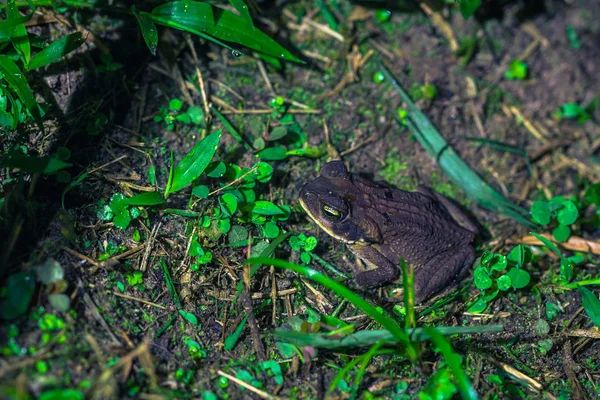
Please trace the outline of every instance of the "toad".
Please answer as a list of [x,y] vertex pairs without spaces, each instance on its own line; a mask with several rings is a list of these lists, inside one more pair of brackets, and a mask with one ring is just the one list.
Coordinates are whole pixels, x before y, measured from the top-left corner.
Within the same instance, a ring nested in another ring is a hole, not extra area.
[[477,228],[463,212],[447,198],[426,186],[420,186],[413,192],[385,187],[349,173],[342,161],[332,161],[322,167],[318,178],[306,184],[300,191],[299,202],[310,217],[329,235],[345,243],[350,250],[366,264],[367,268],[355,268],[354,277],[359,286],[376,287],[398,278],[401,257],[414,268],[415,301],[419,303],[428,299],[446,287],[454,280],[459,280],[465,277],[474,260],[473,242]]

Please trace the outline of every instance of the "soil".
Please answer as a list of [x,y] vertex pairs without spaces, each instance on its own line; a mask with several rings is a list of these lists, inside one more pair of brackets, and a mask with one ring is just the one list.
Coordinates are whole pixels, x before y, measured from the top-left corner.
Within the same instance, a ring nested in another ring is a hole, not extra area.
[[[188,106],[205,107],[195,74],[200,69],[209,100],[250,144],[253,123],[278,124],[269,102],[278,95],[284,97],[309,146],[323,152],[323,158],[291,157],[272,162],[273,179],[254,188],[266,200],[291,206],[290,218],[278,224],[283,231],[317,237],[314,253],[348,275],[353,258],[345,248],[317,228],[296,204],[298,191],[331,156],[326,154],[328,140],[353,172],[409,190],[426,183],[466,207],[486,230],[477,248],[507,254],[531,230],[504,216],[479,207],[448,179],[406,126],[397,124],[398,109],[405,106],[390,83],[373,81],[381,59],[405,90],[430,83],[438,92],[433,99],[420,98],[415,102],[472,169],[506,197],[528,209],[532,202],[559,195],[581,199],[589,185],[600,181],[600,2],[591,0],[484,3],[475,18],[464,20],[457,9],[439,11],[459,42],[476,41],[472,59],[456,56],[441,26],[421,10],[393,10],[389,21],[378,22],[373,9],[335,1],[343,43],[330,34],[321,12],[312,17],[319,25],[290,19],[289,15],[313,15],[314,3],[289,3],[263,6],[257,25],[307,61],[305,65],[285,64],[281,70],[250,57],[239,57],[216,45],[193,38],[197,64],[183,34],[162,28],[157,57],[150,56],[134,23],[104,22],[84,14],[122,68],[102,73],[101,51],[91,40],[67,62],[35,76],[45,100],[52,105],[45,132],[26,131],[4,141],[2,148],[25,142],[39,154],[50,154],[63,145],[71,150],[72,174],[87,171],[90,175],[61,198],[65,185],[52,176],[35,176],[6,200],[5,227],[22,221],[22,231],[5,228],[2,279],[53,258],[63,267],[71,309],[64,313],[54,310],[47,297],[56,288],[39,285],[26,316],[1,325],[0,387],[9,399],[25,393],[36,397],[52,389],[75,389],[89,398],[266,398],[323,398],[339,370],[368,351],[369,347],[333,351],[304,348],[301,354],[283,355],[271,332],[317,314],[333,315],[354,325],[357,331],[381,327],[329,290],[290,271],[261,267],[239,298],[236,285],[243,281],[248,247],[231,247],[227,236],[199,228],[199,220],[148,208],[124,230],[98,218],[98,201],[108,202],[115,193],[135,194],[167,185],[171,154],[179,161],[209,132],[224,130],[215,159],[249,168],[258,161],[254,152],[243,148],[213,114],[210,131],[178,122],[173,130],[154,119],[176,97]],[[600,349],[598,329],[583,309],[580,293],[558,288],[560,258],[553,253],[534,246],[534,261],[526,267],[532,278],[527,288],[502,292],[481,315],[466,311],[479,291],[468,276],[447,303],[428,309],[439,297],[416,308],[421,314],[416,326],[454,326],[505,325],[502,333],[453,336],[450,341],[480,398],[598,398],[600,394]],[[430,398],[425,393],[451,398],[454,386],[443,379],[448,361],[425,341],[418,362],[410,363],[402,350],[372,358],[357,386],[360,398]],[[350,279],[344,283],[372,303],[394,313],[398,310],[396,284],[379,290],[363,290]],[[587,106],[596,101],[588,122],[554,118],[557,109],[568,102]],[[575,267],[573,281],[598,278],[598,256],[585,253],[585,261]],[[214,258],[194,271],[189,251],[192,233]],[[349,398],[360,367],[355,367],[329,398]],[[517,57],[528,65],[527,80],[509,80],[504,73]],[[348,66],[371,51],[376,51],[341,90],[333,90],[350,70]],[[171,196],[167,208],[185,210],[191,194],[188,188]],[[285,240],[274,255],[300,263],[300,254]],[[581,224],[576,234],[586,240],[598,240],[598,226]],[[201,217],[220,205],[216,195],[194,206]],[[43,330],[41,321],[49,313],[65,322],[59,329]],[[99,112],[109,117],[98,136],[87,133]],[[274,359],[283,371],[280,377],[263,362]],[[43,26],[39,34],[60,36],[59,28]],[[233,350],[227,343],[240,325],[243,329]],[[332,272],[313,259],[309,266],[332,277]],[[142,284],[127,283],[136,271],[142,271]],[[566,32],[572,29],[581,45],[575,47]],[[123,247],[99,262],[108,247]],[[587,207],[583,215],[593,220],[595,208]],[[276,303],[271,302],[273,284],[279,293]],[[551,319],[548,302],[560,311]],[[219,187],[216,181],[205,180],[211,191]],[[255,392],[243,388],[253,377]],[[156,170],[156,184],[148,174],[151,168]],[[256,114],[233,110],[268,110]],[[598,297],[597,286],[587,286]],[[512,147],[505,151],[493,143]]]

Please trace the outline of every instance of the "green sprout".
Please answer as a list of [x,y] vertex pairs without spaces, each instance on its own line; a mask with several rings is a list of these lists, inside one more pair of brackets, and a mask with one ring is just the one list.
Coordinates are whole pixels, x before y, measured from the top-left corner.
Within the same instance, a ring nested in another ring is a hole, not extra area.
[[574,199],[566,199],[561,196],[556,196],[549,201],[535,201],[531,206],[530,211],[533,221],[541,225],[546,226],[551,224],[553,220],[557,220],[552,232],[553,237],[559,242],[566,242],[571,235],[571,225],[575,223],[579,216],[579,211]]
[[528,73],[528,68],[527,64],[520,60],[514,59],[510,64],[508,68],[505,72],[505,77],[510,80],[526,80]]
[[478,298],[469,308],[469,312],[478,313],[483,312],[487,306],[501,291],[504,292],[513,289],[520,289],[526,287],[530,281],[530,274],[522,267],[531,261],[532,253],[528,246],[518,245],[506,256],[500,254],[488,252],[487,249],[475,263],[474,280],[475,285],[480,291]]

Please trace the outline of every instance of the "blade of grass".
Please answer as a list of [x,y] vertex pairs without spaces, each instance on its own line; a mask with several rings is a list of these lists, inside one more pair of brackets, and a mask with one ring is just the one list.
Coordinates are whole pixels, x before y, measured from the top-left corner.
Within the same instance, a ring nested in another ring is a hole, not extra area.
[[[269,257],[278,246],[293,233],[289,231],[281,234],[270,243],[261,253],[259,257],[264,258]],[[250,270],[250,277],[254,276],[254,275],[263,264],[254,264]],[[241,293],[243,289],[243,281],[240,281],[236,286],[237,293],[236,298],[237,299]]]
[[407,335],[397,322],[391,317],[381,312],[361,297],[336,281],[310,268],[279,259],[259,258],[246,259],[246,263],[253,264],[272,265],[276,267],[291,270],[321,284],[338,295],[347,300],[365,313],[391,333],[398,342],[405,350],[410,360],[414,362],[417,358],[417,351]]
[[251,152],[255,150],[247,143],[228,120],[215,108],[211,106],[211,109],[216,115],[227,130],[237,142],[241,144],[246,150]]
[[[379,330],[359,331],[340,338],[326,334],[320,333],[307,333],[295,331],[278,329],[273,331],[274,338],[279,341],[295,345],[300,347],[307,346],[332,350],[351,349],[362,347],[370,346],[380,341],[391,344],[398,342],[388,330]],[[436,327],[437,331],[444,336],[477,334],[502,332],[504,329],[503,325],[483,325],[481,326],[466,326]],[[415,328],[407,331],[408,335],[412,341],[419,342],[431,340],[424,328]]]
[[465,191],[467,195],[479,204],[494,211],[505,214],[521,224],[531,227],[536,226],[525,216],[527,211],[505,198],[488,184],[465,163],[456,152],[440,134],[425,115],[420,111],[387,68],[379,61],[379,68],[406,104],[408,109],[407,125],[420,143],[435,160],[446,175]]
[[461,359],[453,349],[449,341],[433,327],[424,328],[426,332],[442,354],[446,363],[450,368],[453,374],[460,392],[463,400],[474,400],[478,399],[477,393],[472,386],[468,377],[461,367],[460,359]]
[[404,291],[403,296],[406,312],[405,328],[407,331],[412,328],[415,328],[416,324],[415,312],[414,303],[414,269],[411,267],[409,268],[403,258],[401,258],[400,262],[402,274],[403,286]]

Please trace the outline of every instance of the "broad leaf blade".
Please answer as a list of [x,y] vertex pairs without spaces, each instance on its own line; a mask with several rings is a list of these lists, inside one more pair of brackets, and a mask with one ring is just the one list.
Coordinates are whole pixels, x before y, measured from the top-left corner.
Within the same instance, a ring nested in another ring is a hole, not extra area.
[[585,310],[588,315],[594,324],[598,327],[600,327],[600,301],[594,293],[588,289],[584,287],[580,287],[579,290],[581,294],[582,298],[582,303]]
[[[15,47],[24,58],[25,65],[28,65],[31,57],[31,46],[24,22],[14,23],[16,24],[12,27],[10,37],[12,42]],[[21,16],[15,3],[11,3],[6,5],[7,19],[9,21],[21,21]]]
[[0,71],[12,90],[14,91],[30,113],[36,122],[41,131],[44,132],[44,130],[41,115],[33,93],[23,73],[11,58],[5,55],[0,55]]
[[149,206],[165,204],[167,202],[162,195],[158,192],[145,192],[147,193],[142,193],[129,198],[123,199],[120,203],[133,206]]
[[218,130],[207,136],[194,147],[191,152],[186,155],[180,162],[175,169],[171,186],[166,194],[178,191],[189,185],[202,174],[212,159],[216,151],[222,132]]
[[185,0],[169,2],[153,9],[152,16],[155,22],[197,34],[201,33],[209,35],[222,41],[232,42],[274,57],[296,62],[302,62],[279,44],[264,33],[257,29],[243,17],[237,15],[229,11],[201,2]]
[[62,57],[81,46],[86,41],[81,32],[75,32],[53,42],[35,55],[32,59],[27,68],[29,70],[36,69],[52,63],[58,60]]
[[67,163],[55,157],[46,156],[42,157],[29,156],[19,152],[15,152],[0,163],[1,167],[17,168],[23,171],[32,173],[53,174],[63,169],[71,166],[72,164]]
[[229,2],[249,24],[253,25],[253,22],[249,12],[249,10],[247,6],[243,0],[229,0]]
[[133,10],[134,14],[136,18],[143,36],[145,42],[151,53],[155,56],[158,43],[158,31],[153,19],[149,14],[143,13],[138,13],[137,10]]
[[531,227],[535,226],[526,216],[526,210],[507,199],[489,185],[462,160],[458,154],[439,133],[427,118],[417,107],[391,74],[387,68],[380,63],[380,68],[394,87],[408,107],[407,125],[420,143],[435,160],[446,175],[465,191],[468,196],[482,206],[497,212],[505,214],[521,224]]

